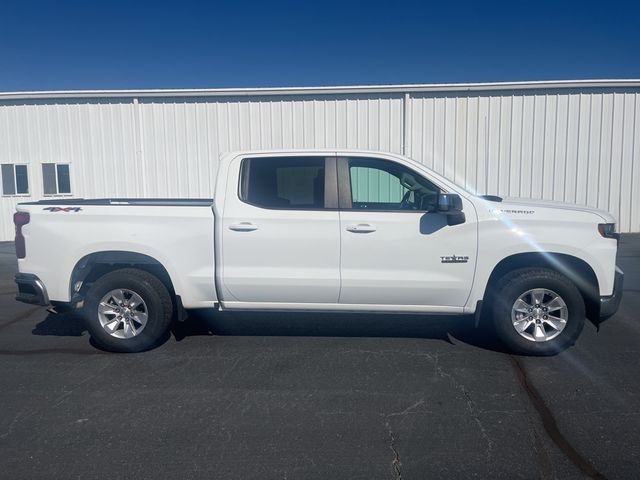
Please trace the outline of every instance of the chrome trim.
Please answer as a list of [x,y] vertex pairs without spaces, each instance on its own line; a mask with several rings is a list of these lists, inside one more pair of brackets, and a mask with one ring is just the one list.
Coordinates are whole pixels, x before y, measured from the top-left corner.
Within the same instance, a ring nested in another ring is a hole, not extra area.
[[42,282],[35,274],[20,273],[16,274],[14,279],[18,287],[18,293],[15,298],[18,301],[25,303],[46,306],[50,304],[46,288]]
[[609,296],[600,296],[600,309],[598,322],[600,323],[606,320],[615,314],[619,307],[623,295],[624,273],[620,268],[616,266],[613,294]]

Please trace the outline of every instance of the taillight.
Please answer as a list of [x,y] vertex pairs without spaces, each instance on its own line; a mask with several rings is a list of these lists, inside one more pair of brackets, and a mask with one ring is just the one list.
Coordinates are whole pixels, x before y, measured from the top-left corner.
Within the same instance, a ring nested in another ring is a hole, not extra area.
[[29,213],[25,212],[17,212],[14,214],[15,234],[15,247],[17,258],[21,259],[26,257],[26,250],[25,239],[22,233],[22,227],[30,222],[30,217]]
[[605,223],[601,224],[598,224],[598,230],[601,236],[606,238],[619,239],[619,235],[615,230],[615,224],[613,223]]

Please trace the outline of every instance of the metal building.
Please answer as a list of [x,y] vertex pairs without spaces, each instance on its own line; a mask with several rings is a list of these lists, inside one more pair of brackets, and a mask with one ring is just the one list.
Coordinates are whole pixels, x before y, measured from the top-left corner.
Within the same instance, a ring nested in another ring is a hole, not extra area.
[[12,214],[16,203],[50,196],[97,197],[212,197],[219,153],[239,149],[318,148],[356,148],[404,153],[478,193],[550,199],[598,207],[613,212],[623,232],[640,232],[640,80],[582,81],[352,87],[185,90],[93,91],[0,93],[0,158],[3,194],[0,200],[0,241],[13,238]]

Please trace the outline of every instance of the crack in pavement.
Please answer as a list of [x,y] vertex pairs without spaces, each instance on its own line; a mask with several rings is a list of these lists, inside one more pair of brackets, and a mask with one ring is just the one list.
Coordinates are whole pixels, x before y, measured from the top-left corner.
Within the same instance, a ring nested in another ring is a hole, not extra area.
[[393,458],[391,464],[393,474],[394,472],[394,477],[400,480],[402,479],[402,475],[400,467],[401,465],[400,456],[398,451],[395,445],[395,437],[391,428],[388,419],[385,422],[385,427],[387,428],[390,440],[390,448],[393,453]]
[[489,436],[478,414],[475,402],[471,397],[465,386],[459,382],[450,374],[445,372],[440,366],[438,362],[438,356],[436,353],[435,357],[434,368],[437,374],[442,378],[448,378],[452,386],[461,392],[466,402],[468,411],[471,416],[478,427],[482,436],[487,444],[486,459],[488,462],[491,458],[494,446],[494,443]]
[[508,355],[510,359],[518,380],[533,406],[540,416],[544,429],[547,434],[564,455],[585,475],[591,479],[606,480],[606,477],[591,463],[578,452],[561,432],[551,411],[538,391],[532,384],[527,376],[526,371],[520,361],[512,355]]
[[[439,377],[448,379],[451,386],[461,392],[465,400],[468,412],[474,421],[478,428],[482,437],[485,441],[487,446],[486,451],[486,461],[489,462],[492,458],[494,446],[494,442],[489,436],[486,429],[479,416],[477,406],[465,386],[457,380],[450,374],[444,371],[439,364],[439,353],[434,354],[419,352],[421,353],[402,351],[402,352],[379,350],[381,351],[357,349],[359,350],[346,350],[341,353],[363,353],[379,355],[383,356],[388,353],[398,353],[425,358],[434,363],[434,371]],[[405,411],[394,414],[396,415],[404,415],[410,413],[415,408],[421,405],[421,401],[407,408]]]
[[[403,416],[414,413],[417,413],[413,411],[417,408],[417,407],[425,405],[425,403],[424,399],[420,399],[420,400],[400,412],[394,412],[387,415],[386,414],[387,419],[388,417]],[[433,413],[433,411],[429,410],[425,411],[428,413]]]
[[381,414],[385,420],[384,423],[389,435],[390,441],[390,448],[393,453],[393,457],[391,465],[394,477],[398,479],[402,479],[400,456],[395,444],[395,436],[392,431],[389,419],[393,417],[402,417],[416,412],[413,411],[418,407],[426,405],[424,399],[420,399],[400,412],[394,412],[387,414]]
[[25,312],[24,312],[13,319],[7,322],[0,325],[0,330],[1,330],[15,323],[17,323],[24,320],[28,318],[37,311],[43,308],[43,307],[38,306],[30,309]]
[[[606,480],[606,476],[599,471],[573,447],[560,431],[553,415],[536,389],[530,382],[522,365],[513,355],[507,355],[516,374],[518,382],[526,394],[533,407],[539,415],[542,422],[542,427],[547,435],[567,458],[572,463],[585,475],[589,478],[600,480]],[[467,409],[480,431],[487,445],[486,453],[487,461],[491,459],[494,447],[494,443],[489,436],[478,414],[477,405],[464,385],[451,375],[443,370],[439,363],[439,354],[400,352],[404,354],[409,354],[426,358],[434,362],[434,372],[442,378],[447,378],[452,386],[461,392],[466,402]],[[540,457],[543,476],[548,477],[553,475],[553,468],[547,453],[537,449],[536,455]],[[389,427],[388,420],[389,416],[403,416],[412,412],[417,407],[422,403],[418,402],[403,411],[386,416],[386,424],[392,439],[392,449],[396,455],[395,440]],[[391,352],[358,350],[354,352],[382,355]],[[399,464],[399,455],[393,459]],[[355,351],[346,351],[342,353],[350,353]],[[534,439],[540,442],[540,438]],[[538,436],[534,432],[534,437]]]

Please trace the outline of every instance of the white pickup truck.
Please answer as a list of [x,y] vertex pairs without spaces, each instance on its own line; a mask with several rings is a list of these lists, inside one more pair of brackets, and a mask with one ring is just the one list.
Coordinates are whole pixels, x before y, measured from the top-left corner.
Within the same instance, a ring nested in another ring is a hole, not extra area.
[[392,312],[466,314],[491,319],[497,336],[514,352],[543,355],[556,353],[575,342],[587,317],[596,323],[616,313],[621,298],[623,274],[615,265],[618,239],[614,218],[606,212],[568,204],[474,195],[419,163],[398,155],[376,151],[241,151],[222,156],[213,200],[61,199],[19,204],[15,212],[18,300],[58,308],[80,308],[95,343],[108,350],[132,352],[153,348],[167,335],[172,319],[183,320],[188,309]]

